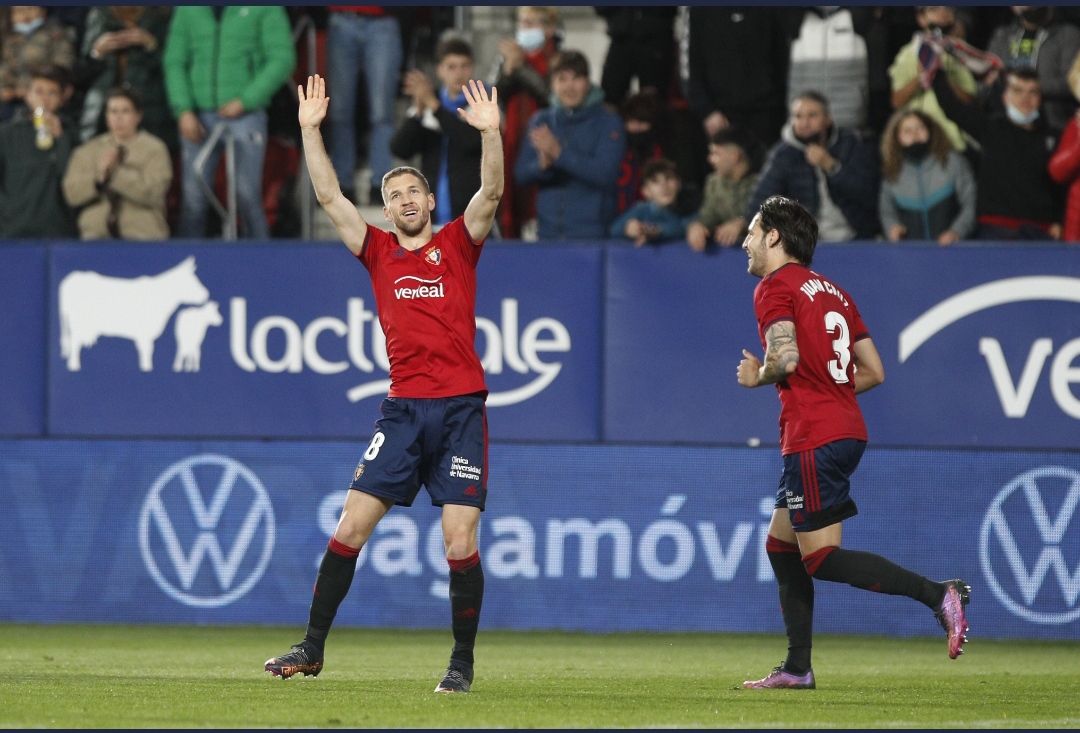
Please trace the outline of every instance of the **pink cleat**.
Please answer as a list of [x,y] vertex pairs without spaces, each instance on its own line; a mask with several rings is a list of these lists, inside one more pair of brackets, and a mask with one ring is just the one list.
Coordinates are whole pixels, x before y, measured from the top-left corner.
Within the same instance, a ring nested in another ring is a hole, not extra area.
[[969,628],[966,617],[965,606],[969,603],[971,587],[962,580],[956,579],[945,582],[946,588],[945,595],[935,615],[947,635],[948,649],[948,655],[950,659],[955,659],[963,653],[963,646],[967,639],[966,634]]
[[746,689],[816,689],[816,683],[812,669],[805,674],[800,676],[784,671],[783,665],[775,667],[764,679],[744,681],[742,687]]

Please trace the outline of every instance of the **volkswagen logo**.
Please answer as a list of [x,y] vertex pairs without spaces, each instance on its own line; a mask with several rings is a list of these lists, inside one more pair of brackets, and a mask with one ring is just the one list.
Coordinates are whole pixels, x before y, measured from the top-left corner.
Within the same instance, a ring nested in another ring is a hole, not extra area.
[[139,543],[144,562],[150,574],[163,592],[183,604],[194,607],[211,608],[227,605],[244,596],[262,576],[270,560],[274,544],[275,526],[272,506],[264,486],[250,469],[229,457],[213,454],[203,454],[184,459],[168,467],[156,480],[146,496],[139,521]]
[[1065,467],[1045,466],[1027,472],[1015,478],[1000,491],[988,509],[980,533],[980,560],[987,583],[998,600],[1013,614],[1037,624],[1066,624],[1080,618],[1080,607],[1076,604],[1080,593],[1080,522],[1073,522],[1080,499],[1080,472]]

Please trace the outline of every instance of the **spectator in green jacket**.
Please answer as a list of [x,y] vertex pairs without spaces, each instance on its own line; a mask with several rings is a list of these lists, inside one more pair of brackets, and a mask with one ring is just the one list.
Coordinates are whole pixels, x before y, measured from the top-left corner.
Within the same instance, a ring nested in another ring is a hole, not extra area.
[[[170,107],[178,121],[182,158],[182,205],[177,234],[182,237],[204,237],[208,200],[192,166],[208,134],[219,124],[224,124],[234,139],[236,159],[235,181],[242,233],[249,238],[268,239],[269,230],[262,203],[262,175],[267,135],[267,108],[274,93],[291,76],[296,60],[287,14],[280,6],[178,6],[174,12],[164,53],[165,77]],[[202,177],[210,185],[224,139],[208,157]]]

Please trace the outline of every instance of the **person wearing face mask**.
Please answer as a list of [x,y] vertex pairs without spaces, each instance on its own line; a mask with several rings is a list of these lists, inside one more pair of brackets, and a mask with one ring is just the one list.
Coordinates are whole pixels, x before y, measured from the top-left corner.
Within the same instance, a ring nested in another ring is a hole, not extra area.
[[1080,29],[1069,23],[1059,21],[1052,6],[1012,6],[1014,21],[995,29],[987,49],[1001,58],[1007,68],[1027,68],[1036,70],[1042,94],[1043,110],[1051,127],[1062,130],[1077,106],[1067,82],[1067,77],[1073,61],[1080,52]]
[[879,199],[879,211],[883,230],[888,240],[894,242],[905,240],[935,241],[944,247],[967,237],[975,230],[976,186],[970,166],[962,155],[953,150],[940,126],[926,114],[915,110],[896,112],[890,120],[881,139],[883,181]]
[[879,231],[877,208],[879,184],[879,166],[875,146],[852,130],[836,126],[832,120],[827,99],[818,92],[807,90],[797,95],[791,104],[789,121],[783,129],[780,140],[771,149],[740,225],[745,228],[765,199],[777,194],[797,200],[814,215],[823,241],[837,242],[873,238]]
[[889,69],[892,88],[892,109],[916,109],[927,114],[942,126],[954,149],[964,151],[968,145],[960,128],[942,109],[931,85],[936,76],[945,75],[960,95],[966,99],[973,98],[978,92],[976,73],[986,76],[1001,66],[1000,59],[983,54],[952,37],[956,29],[956,14],[953,8],[946,6],[919,6],[915,11],[917,23],[920,29],[908,44],[901,48]]
[[987,104],[963,103],[944,76],[934,80],[934,90],[945,112],[979,143],[982,149],[977,178],[978,239],[1017,240],[1057,239],[1061,236],[1062,191],[1048,174],[1048,164],[1057,139],[1056,132],[1047,123],[1040,110],[1041,96],[1038,78],[1032,69],[1020,69],[1007,72],[1001,100],[1005,113],[987,111]]
[[2,60],[0,64],[0,122],[8,120],[24,106],[22,100],[29,86],[32,69],[46,65],[53,65],[69,70],[73,67],[75,59],[74,45],[62,26],[48,17],[44,6],[10,6],[8,29],[0,41]]
[[503,141],[506,175],[505,190],[498,220],[501,233],[508,238],[518,238],[523,236],[528,225],[536,220],[536,188],[516,185],[513,168],[526,134],[529,120],[536,111],[547,106],[550,94],[550,66],[561,45],[561,36],[558,31],[558,8],[546,6],[520,6],[517,11],[517,29],[514,37],[499,40],[498,64],[493,84],[500,90],[500,103],[504,112]]

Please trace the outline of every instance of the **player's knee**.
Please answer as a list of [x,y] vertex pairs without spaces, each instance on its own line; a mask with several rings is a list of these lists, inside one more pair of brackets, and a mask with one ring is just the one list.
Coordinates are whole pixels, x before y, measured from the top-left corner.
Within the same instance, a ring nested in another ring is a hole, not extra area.
[[447,558],[457,560],[464,559],[477,552],[477,543],[475,534],[464,530],[463,531],[451,533],[444,535],[444,547]]
[[806,570],[807,574],[813,577],[820,577],[819,573],[828,556],[839,548],[836,546],[826,546],[803,556],[802,561]]

